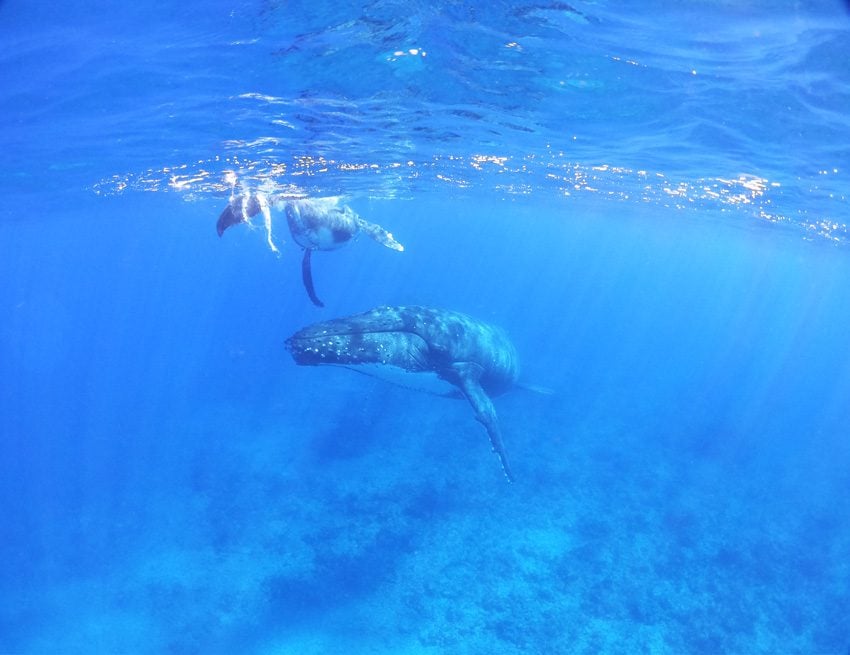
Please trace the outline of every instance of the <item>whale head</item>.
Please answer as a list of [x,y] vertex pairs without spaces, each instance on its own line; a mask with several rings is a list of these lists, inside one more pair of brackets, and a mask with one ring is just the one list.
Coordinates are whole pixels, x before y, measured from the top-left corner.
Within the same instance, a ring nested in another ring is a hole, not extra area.
[[285,345],[296,364],[308,366],[331,365],[342,366],[408,388],[446,396],[458,396],[457,387],[440,376],[428,343],[417,334],[401,329],[390,329],[385,325],[375,325],[353,317],[348,319],[338,319],[314,324],[299,331],[286,340]]

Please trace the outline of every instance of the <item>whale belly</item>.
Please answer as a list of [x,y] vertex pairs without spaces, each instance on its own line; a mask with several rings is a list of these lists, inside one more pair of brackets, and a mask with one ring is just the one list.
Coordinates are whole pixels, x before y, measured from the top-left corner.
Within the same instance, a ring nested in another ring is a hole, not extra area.
[[343,367],[399,386],[436,395],[452,397],[459,397],[459,392],[456,386],[443,379],[434,371],[409,371],[396,366],[376,363],[366,363],[362,364],[347,364]]

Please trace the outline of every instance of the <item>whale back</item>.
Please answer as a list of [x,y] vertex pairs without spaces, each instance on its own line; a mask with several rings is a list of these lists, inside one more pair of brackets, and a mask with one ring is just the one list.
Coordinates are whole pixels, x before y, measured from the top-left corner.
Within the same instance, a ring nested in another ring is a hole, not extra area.
[[[438,371],[446,372],[463,363],[479,369],[481,385],[490,396],[498,395],[508,390],[516,382],[519,373],[518,356],[514,346],[502,329],[480,321],[460,312],[424,307],[413,306],[394,308],[406,330],[420,337],[428,344],[431,366]],[[393,313],[393,308],[383,308],[386,312]]]

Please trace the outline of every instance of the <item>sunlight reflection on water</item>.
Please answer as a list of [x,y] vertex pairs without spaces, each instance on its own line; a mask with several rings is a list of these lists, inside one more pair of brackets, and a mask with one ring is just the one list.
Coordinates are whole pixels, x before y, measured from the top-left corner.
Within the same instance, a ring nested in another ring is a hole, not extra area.
[[542,155],[534,154],[518,157],[488,154],[474,154],[466,156],[434,155],[430,159],[378,162],[342,160],[305,156],[295,157],[289,162],[245,158],[234,155],[109,177],[99,181],[92,188],[97,195],[114,195],[126,192],[178,192],[188,201],[229,194],[233,186],[232,174],[244,185],[294,197],[334,193],[390,199],[436,190],[496,192],[502,198],[548,194],[562,197],[588,194],[618,202],[646,204],[674,210],[697,208],[743,211],[754,220],[797,226],[806,238],[816,236],[841,244],[848,242],[848,224],[827,216],[810,216],[808,210],[788,208],[782,194],[782,183],[751,174],[723,175],[693,179],[677,179],[662,172],[642,170],[608,164],[585,165],[569,161],[564,153],[551,151]]

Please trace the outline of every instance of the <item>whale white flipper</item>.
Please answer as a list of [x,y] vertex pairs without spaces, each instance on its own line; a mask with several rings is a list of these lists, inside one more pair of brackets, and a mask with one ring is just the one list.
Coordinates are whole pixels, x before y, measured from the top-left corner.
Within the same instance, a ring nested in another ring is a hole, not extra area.
[[357,222],[360,229],[366,234],[374,240],[384,246],[397,251],[404,251],[404,246],[394,239],[393,235],[379,225],[366,221],[358,217]]

